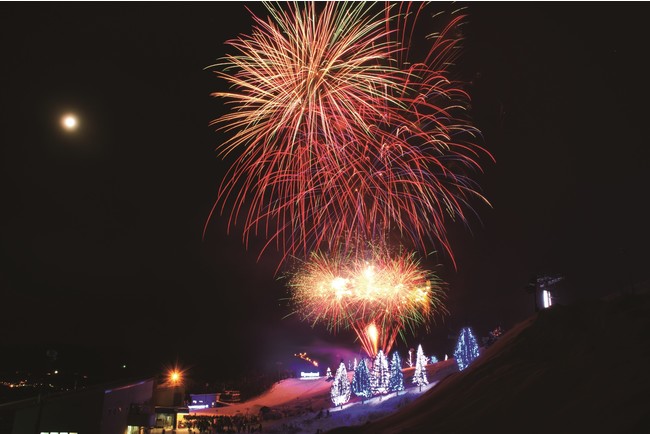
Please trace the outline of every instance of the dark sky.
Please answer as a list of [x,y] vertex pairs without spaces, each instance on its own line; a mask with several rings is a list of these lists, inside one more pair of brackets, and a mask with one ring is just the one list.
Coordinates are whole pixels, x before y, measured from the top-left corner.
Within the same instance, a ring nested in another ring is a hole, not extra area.
[[[272,253],[257,261],[258,244],[244,250],[239,232],[227,236],[225,218],[214,218],[204,239],[202,231],[226,163],[217,158],[214,149],[224,137],[207,125],[223,111],[223,104],[208,95],[225,87],[206,67],[225,53],[224,41],[252,28],[245,3],[108,3],[0,3],[0,147],[2,210],[0,217],[0,349],[5,367],[44,356],[44,348],[56,348],[65,355],[69,348],[84,348],[117,363],[122,359],[154,370],[176,360],[203,373],[212,369],[235,372],[248,360],[267,360],[318,339],[355,348],[350,335],[334,336],[284,316],[290,311],[280,300],[287,294],[275,271],[278,257]],[[484,160],[485,174],[476,177],[494,208],[475,204],[480,219],[470,221],[471,231],[459,225],[448,227],[459,269],[442,256],[440,272],[449,283],[449,316],[427,335],[409,338],[408,346],[429,341],[428,352],[443,355],[454,346],[450,336],[467,323],[483,336],[497,324],[507,328],[533,314],[532,299],[523,289],[531,277],[542,272],[564,275],[559,294],[566,301],[602,295],[648,278],[648,175],[646,25],[640,3],[480,3],[469,3],[465,49],[455,72],[470,82],[474,120],[483,133],[483,144],[496,157],[496,165]],[[58,125],[61,114],[76,111],[82,125],[75,135],[64,134]],[[431,10],[459,7],[437,2]],[[263,12],[257,2],[251,9]]]

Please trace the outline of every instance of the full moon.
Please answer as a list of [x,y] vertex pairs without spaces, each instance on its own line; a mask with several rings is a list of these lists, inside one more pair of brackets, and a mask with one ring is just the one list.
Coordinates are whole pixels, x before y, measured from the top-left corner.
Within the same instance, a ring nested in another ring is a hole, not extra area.
[[78,121],[76,117],[74,115],[68,114],[63,117],[61,121],[62,125],[65,130],[72,131],[76,129],[78,125]]

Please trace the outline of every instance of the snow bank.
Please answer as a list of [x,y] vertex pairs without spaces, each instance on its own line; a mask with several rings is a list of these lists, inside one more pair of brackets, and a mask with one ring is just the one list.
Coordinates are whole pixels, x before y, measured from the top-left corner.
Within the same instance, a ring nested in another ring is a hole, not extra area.
[[[380,418],[395,412],[421,396],[433,387],[443,378],[458,370],[455,363],[452,359],[427,366],[427,375],[430,383],[421,390],[411,384],[414,368],[404,368],[404,379],[406,390],[396,395],[395,393],[362,401],[355,397],[342,407],[333,407],[330,397],[331,382],[323,378],[316,380],[287,379],[277,383],[265,393],[248,401],[214,409],[197,410],[191,414],[233,416],[237,414],[248,415],[258,415],[261,407],[269,407],[274,413],[282,416],[278,420],[263,421],[264,433],[305,433],[324,432],[338,427],[363,424]],[[353,371],[348,371],[348,379],[352,379]]]

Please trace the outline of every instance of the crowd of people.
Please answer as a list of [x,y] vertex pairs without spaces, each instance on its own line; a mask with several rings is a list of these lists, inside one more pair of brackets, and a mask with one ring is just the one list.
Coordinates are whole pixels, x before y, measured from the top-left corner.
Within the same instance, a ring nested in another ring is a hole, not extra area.
[[249,433],[262,432],[262,424],[260,418],[256,415],[246,415],[238,414],[233,416],[219,415],[212,416],[194,415],[188,415],[184,417],[182,424],[184,428],[188,428],[188,432],[193,433],[195,429],[197,434],[206,432],[211,433]]

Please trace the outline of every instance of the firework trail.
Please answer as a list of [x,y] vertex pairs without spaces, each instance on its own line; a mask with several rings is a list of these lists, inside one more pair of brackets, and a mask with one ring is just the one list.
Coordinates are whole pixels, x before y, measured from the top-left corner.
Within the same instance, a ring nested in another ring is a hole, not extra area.
[[433,273],[422,268],[414,253],[397,252],[393,254],[387,248],[374,246],[359,254],[344,253],[327,255],[315,252],[290,278],[289,284],[296,313],[313,326],[319,323],[325,324],[330,331],[353,328],[364,350],[372,357],[381,349],[387,354],[398,336],[406,329],[414,330],[419,325],[426,324],[436,314],[441,315],[447,313],[443,304],[444,294],[442,281]]
[[316,249],[337,250],[341,244],[349,251],[358,251],[357,240],[374,240],[394,233],[417,248],[441,247],[454,260],[444,227],[450,219],[464,221],[472,198],[484,199],[469,175],[480,169],[479,158],[485,151],[474,143],[477,132],[465,118],[464,109],[470,99],[458,84],[450,80],[447,69],[456,56],[462,15],[455,16],[441,32],[430,36],[430,49],[419,62],[411,62],[409,48],[415,25],[424,5],[370,5],[354,2],[265,4],[269,15],[267,21],[255,16],[252,33],[226,42],[235,51],[215,65],[217,75],[229,85],[229,90],[212,94],[227,101],[229,112],[212,122],[230,136],[218,149],[221,156],[237,155],[222,183],[212,213],[231,207],[228,228],[242,221],[245,245],[251,235],[263,234],[268,241],[263,250],[274,244],[284,257],[306,255]]

